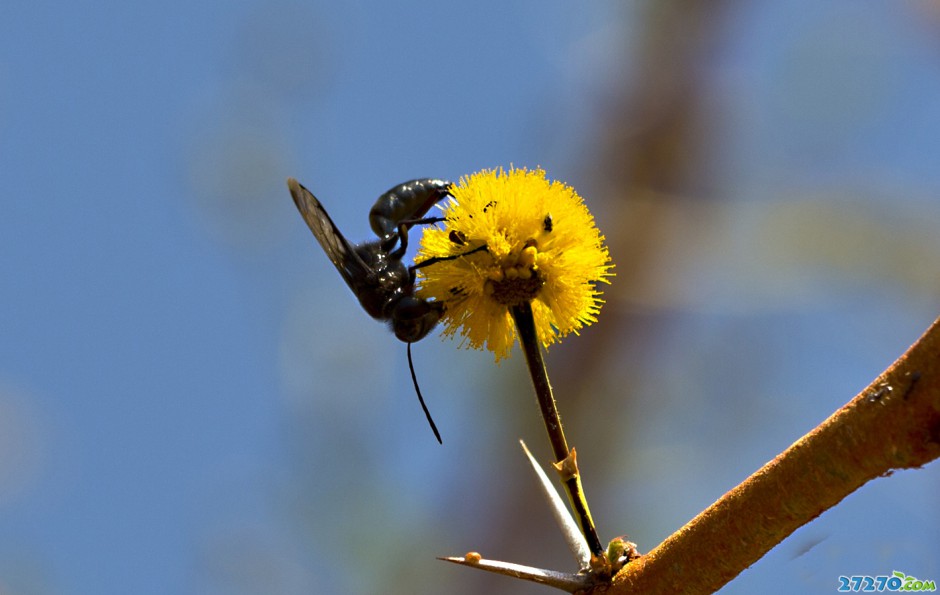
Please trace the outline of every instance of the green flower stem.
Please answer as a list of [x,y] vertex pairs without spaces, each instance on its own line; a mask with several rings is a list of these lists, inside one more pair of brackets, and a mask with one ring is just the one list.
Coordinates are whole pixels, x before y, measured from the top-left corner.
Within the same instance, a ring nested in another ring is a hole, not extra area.
[[581,484],[574,452],[570,450],[565,438],[562,425],[545,366],[541,348],[538,342],[532,310],[529,301],[510,308],[514,320],[518,330],[540,409],[554,454],[556,465],[566,489],[569,499],[592,554],[596,556],[602,555],[604,551],[597,534]]

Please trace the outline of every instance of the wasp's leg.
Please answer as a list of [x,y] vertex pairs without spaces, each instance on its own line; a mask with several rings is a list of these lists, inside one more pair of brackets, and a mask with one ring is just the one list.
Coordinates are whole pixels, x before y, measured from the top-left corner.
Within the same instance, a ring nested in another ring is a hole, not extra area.
[[428,422],[439,444],[442,444],[441,436],[421,393],[414,368],[411,350],[411,342],[407,342],[407,355],[409,367],[415,390],[419,400],[419,402],[426,416]]
[[[398,232],[390,235],[383,241],[382,246],[385,251],[393,258],[404,259],[408,244],[408,237],[407,233],[409,228],[416,225],[435,224],[446,220],[442,217],[430,217],[403,221],[398,224]],[[392,250],[396,240],[400,242],[398,247]]]
[[408,267],[409,272],[412,282],[414,282],[417,269],[422,268],[441,262],[453,260],[467,256],[482,251],[488,251],[488,247],[485,244],[463,253],[454,255],[447,256],[433,257],[415,264]]

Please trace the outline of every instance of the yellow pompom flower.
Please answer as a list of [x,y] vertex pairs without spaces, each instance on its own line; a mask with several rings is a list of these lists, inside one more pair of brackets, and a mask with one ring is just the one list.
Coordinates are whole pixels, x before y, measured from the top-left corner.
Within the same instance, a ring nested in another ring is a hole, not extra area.
[[609,283],[612,266],[606,246],[583,200],[572,188],[560,182],[549,182],[542,170],[510,169],[486,170],[465,177],[451,189],[452,199],[443,206],[444,226],[425,228],[417,258],[421,297],[445,303],[444,334],[452,336],[459,330],[466,346],[492,349],[497,361],[507,356],[517,335],[510,309],[528,301],[531,306],[538,341],[545,347],[595,321],[602,302],[597,282]]

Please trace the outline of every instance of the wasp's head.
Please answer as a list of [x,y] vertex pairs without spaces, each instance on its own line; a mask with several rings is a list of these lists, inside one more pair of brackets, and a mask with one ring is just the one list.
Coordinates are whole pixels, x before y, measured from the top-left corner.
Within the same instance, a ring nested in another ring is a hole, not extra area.
[[444,312],[444,306],[442,302],[422,299],[410,295],[402,297],[395,305],[391,317],[391,327],[397,338],[404,342],[409,343],[415,342],[425,337],[437,324]]

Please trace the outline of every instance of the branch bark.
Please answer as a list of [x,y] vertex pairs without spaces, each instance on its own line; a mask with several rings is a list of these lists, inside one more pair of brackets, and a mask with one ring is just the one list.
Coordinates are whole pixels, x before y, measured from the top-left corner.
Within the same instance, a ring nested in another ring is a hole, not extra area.
[[940,456],[940,322],[939,318],[912,347],[862,392],[835,413],[644,556],[625,566],[610,585],[593,590],[610,594],[711,593],[723,586],[798,528],[812,520],[873,478],[890,475],[895,469],[918,468]]

